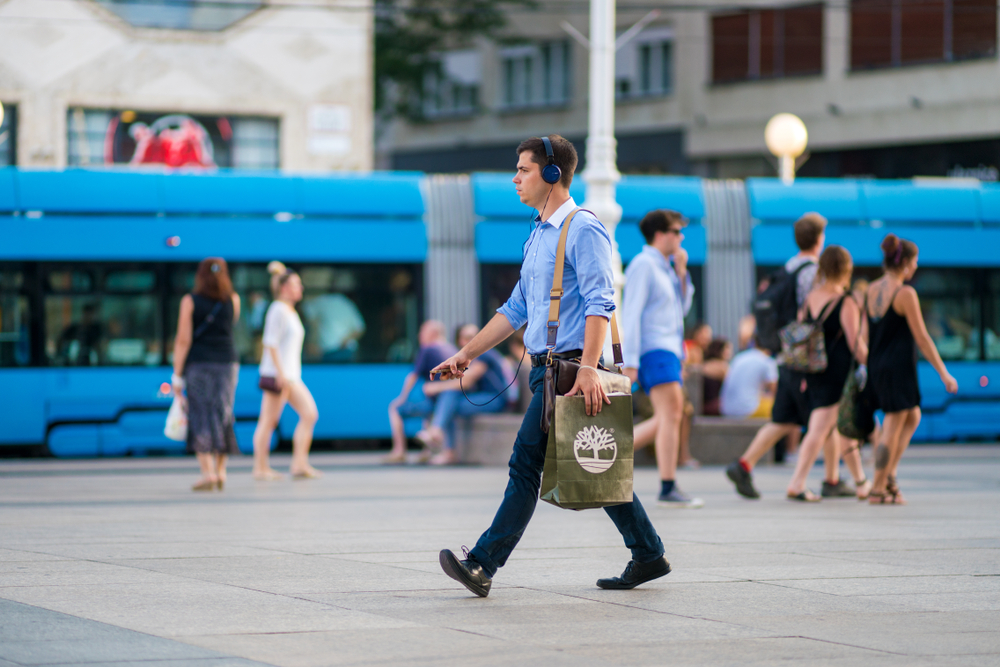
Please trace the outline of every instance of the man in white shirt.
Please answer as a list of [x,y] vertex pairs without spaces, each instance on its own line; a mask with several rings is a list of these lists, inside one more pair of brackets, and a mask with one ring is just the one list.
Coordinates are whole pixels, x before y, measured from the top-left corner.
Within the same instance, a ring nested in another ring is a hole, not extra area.
[[722,386],[720,397],[720,411],[723,416],[745,418],[770,418],[778,376],[777,361],[755,346],[736,355],[732,360]]
[[626,373],[633,382],[638,381],[654,406],[655,446],[661,486],[658,502],[666,506],[695,508],[703,505],[702,500],[688,498],[676,486],[675,482],[680,425],[683,413],[684,399],[681,387],[684,317],[691,307],[694,289],[687,271],[687,253],[681,246],[686,221],[679,213],[668,210],[655,210],[648,213],[639,224],[647,243],[627,267],[623,306],[624,326],[623,352]]

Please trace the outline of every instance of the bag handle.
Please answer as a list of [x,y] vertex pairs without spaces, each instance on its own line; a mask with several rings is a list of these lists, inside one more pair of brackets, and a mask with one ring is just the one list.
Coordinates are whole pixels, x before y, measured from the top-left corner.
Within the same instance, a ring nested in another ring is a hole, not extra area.
[[[566,218],[563,223],[556,252],[553,282],[550,292],[550,299],[549,314],[547,324],[547,346],[550,358],[555,349],[559,324],[559,316],[562,296],[564,295],[563,282],[565,255],[565,249],[570,224],[575,216],[583,208],[575,208]],[[619,367],[623,366],[623,359],[620,338],[615,311],[612,311],[610,323],[614,364]]]
[[219,301],[215,305],[199,326],[193,333],[192,338],[192,342],[198,338],[211,325],[222,306],[223,302]]

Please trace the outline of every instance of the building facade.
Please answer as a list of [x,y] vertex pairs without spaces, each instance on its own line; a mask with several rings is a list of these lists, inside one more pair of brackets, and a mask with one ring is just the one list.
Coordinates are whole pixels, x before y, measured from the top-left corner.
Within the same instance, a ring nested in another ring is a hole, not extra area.
[[[1000,167],[1000,64],[997,59],[997,4],[992,0],[845,0],[805,3],[749,0],[736,11],[731,3],[696,3],[668,0],[640,33],[618,50],[616,68],[618,163],[622,172],[693,174],[717,178],[773,175],[776,169],[764,146],[763,131],[767,120],[777,112],[794,112],[808,125],[810,152],[799,170],[805,176],[870,176],[896,178],[918,175],[969,176],[995,181]],[[557,132],[576,142],[582,157],[587,124],[588,18],[584,4],[573,14],[542,2],[536,9],[514,11],[502,39],[478,42],[471,48],[441,52],[439,63],[428,72],[421,94],[421,111],[408,118],[397,118],[380,132],[377,149],[381,166],[436,171],[512,168],[512,148],[526,135]],[[646,16],[649,6],[634,11],[620,3],[617,26],[620,35]]]
[[360,0],[271,0],[233,3],[186,0],[123,2],[116,0],[0,0],[0,100],[6,109],[0,133],[0,165],[60,167],[124,164],[309,171],[372,169],[373,25],[371,9]]

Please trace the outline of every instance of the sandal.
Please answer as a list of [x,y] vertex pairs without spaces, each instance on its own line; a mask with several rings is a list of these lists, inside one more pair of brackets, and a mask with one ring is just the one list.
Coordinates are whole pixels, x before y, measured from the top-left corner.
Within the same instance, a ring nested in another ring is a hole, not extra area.
[[898,496],[888,492],[881,492],[871,491],[868,498],[869,505],[901,505],[906,503]]
[[856,496],[859,501],[863,501],[869,498],[874,484],[869,480],[866,479],[859,483],[856,482]]
[[291,473],[292,479],[315,479],[320,477],[321,473],[315,469],[310,467],[299,472],[295,472]]
[[384,465],[397,465],[404,464],[408,461],[405,453],[402,454],[396,455],[391,454],[382,458],[380,462]]
[[786,498],[792,501],[813,503],[822,501],[820,497],[808,489],[806,489],[797,494],[787,493]]
[[894,504],[906,504],[906,500],[902,496],[895,477],[890,474],[887,478],[886,490],[888,494],[892,495],[894,498]]
[[211,479],[202,479],[191,487],[193,491],[200,492],[211,491],[215,490],[217,484],[217,480]]
[[254,480],[261,481],[277,481],[283,479],[283,475],[272,469],[270,469],[261,473],[254,473],[252,476]]

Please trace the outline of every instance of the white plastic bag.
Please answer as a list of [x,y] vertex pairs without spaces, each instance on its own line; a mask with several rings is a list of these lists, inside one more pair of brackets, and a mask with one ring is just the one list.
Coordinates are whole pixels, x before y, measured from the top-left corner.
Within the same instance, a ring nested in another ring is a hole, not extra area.
[[187,436],[188,424],[187,406],[185,398],[181,396],[174,396],[173,400],[168,413],[164,430],[164,435],[171,440],[180,441],[186,441]]

